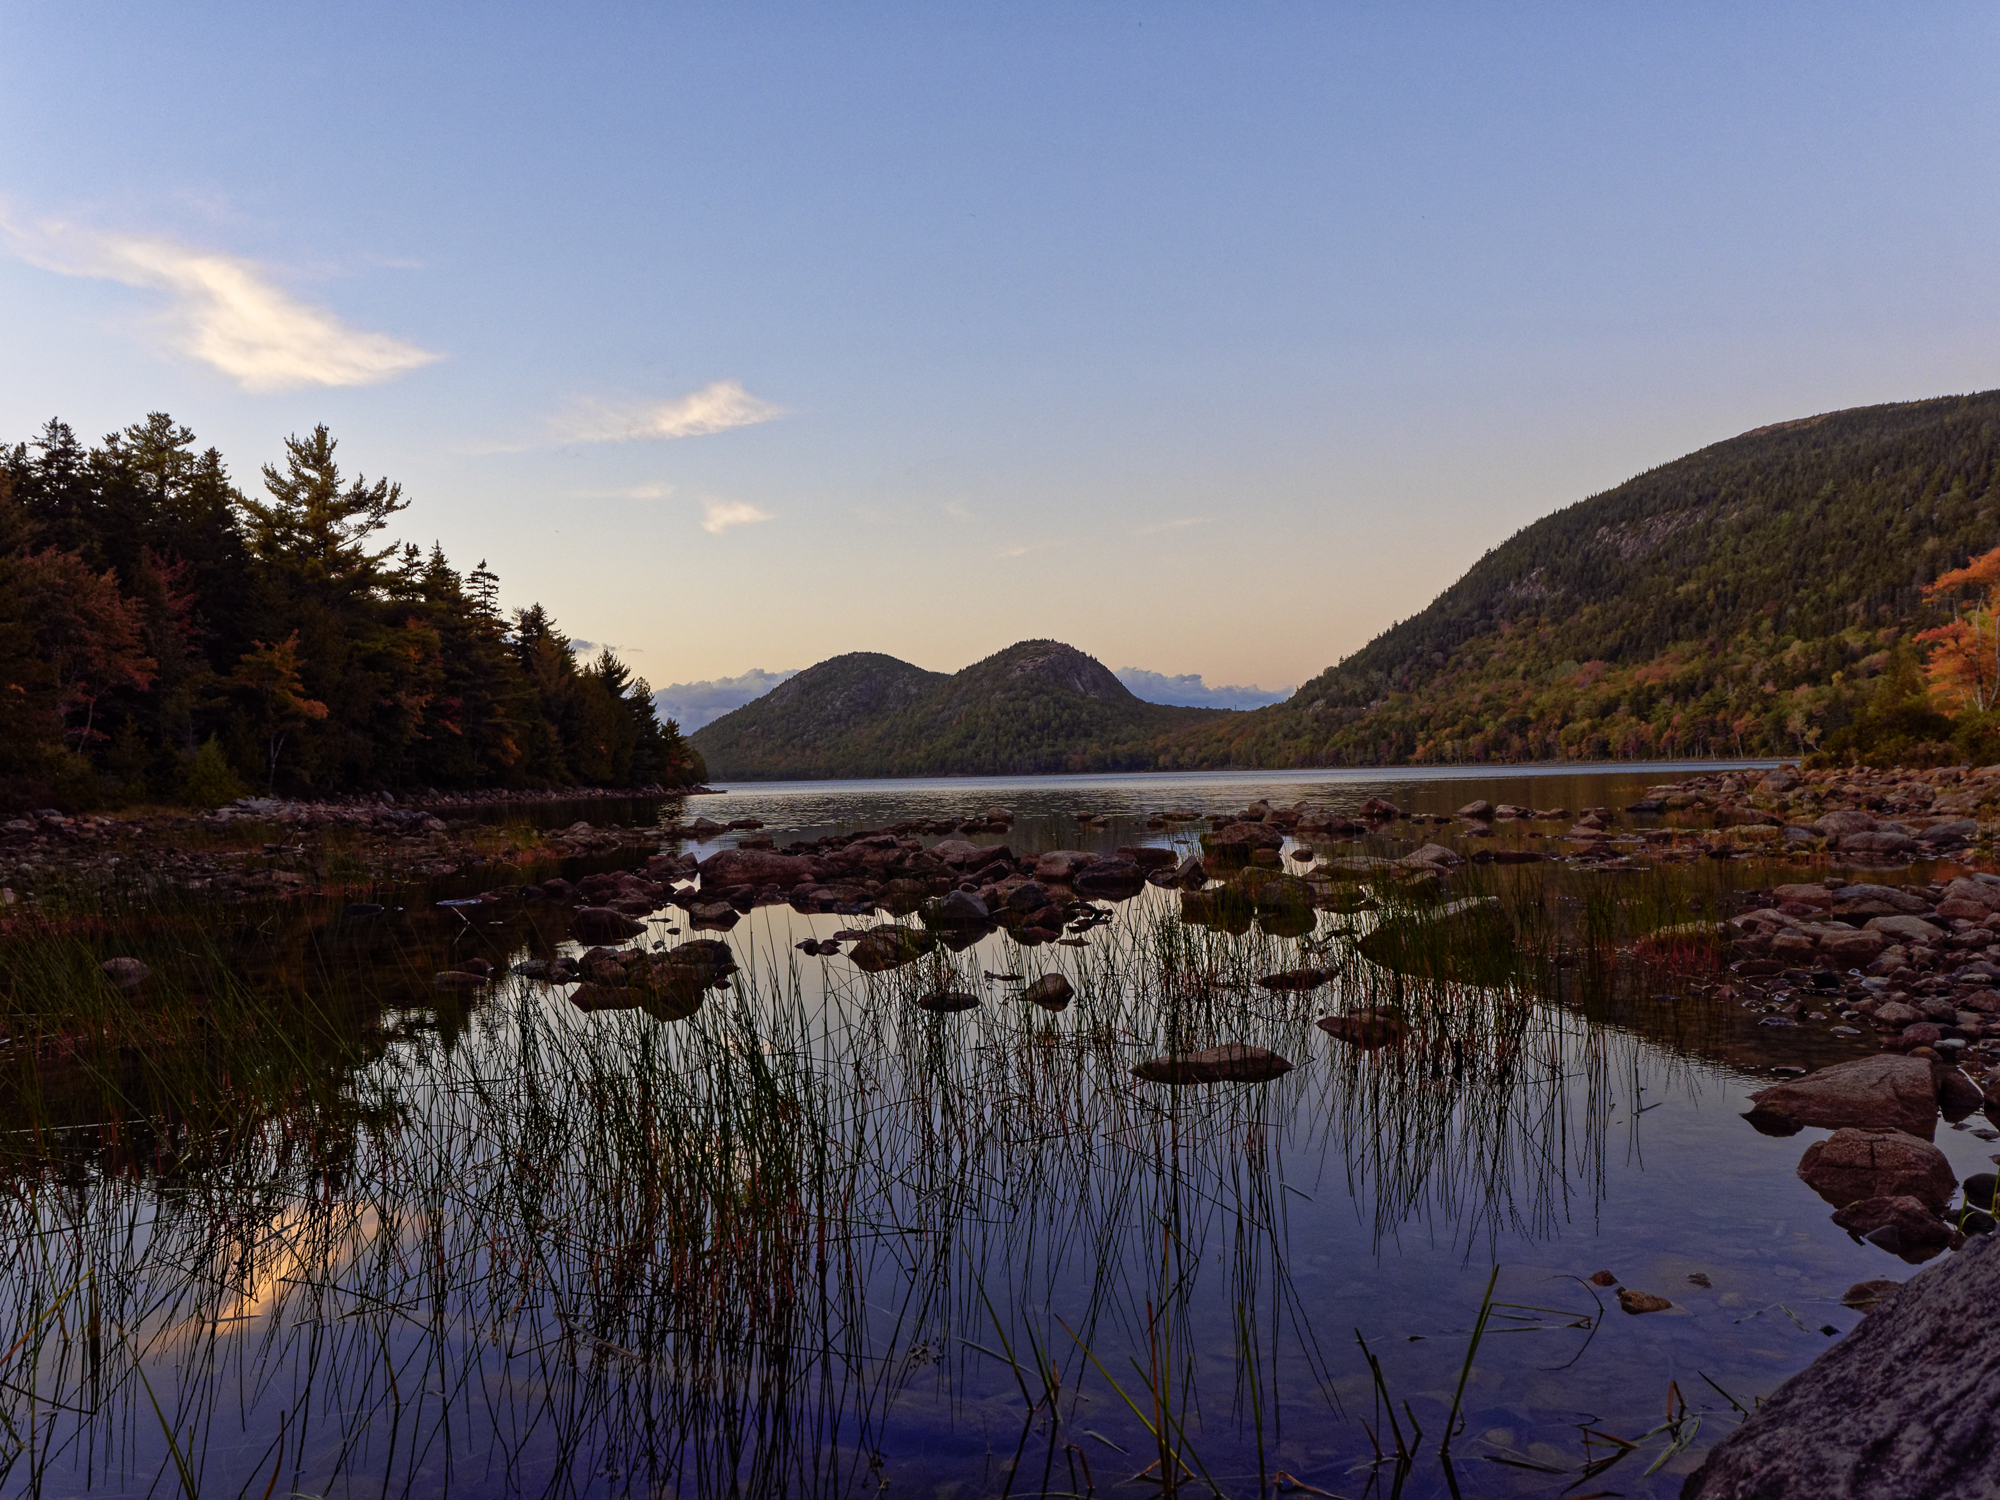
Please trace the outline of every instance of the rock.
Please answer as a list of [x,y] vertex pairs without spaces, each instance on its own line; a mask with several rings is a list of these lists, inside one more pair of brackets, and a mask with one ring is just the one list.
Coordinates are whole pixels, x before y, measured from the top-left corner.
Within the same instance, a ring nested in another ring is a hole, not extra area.
[[1607,1288],[1617,1285],[1619,1278],[1607,1269],[1603,1269],[1593,1274],[1588,1278],[1589,1282],[1601,1288]]
[[1117,858],[1128,861],[1145,871],[1175,867],[1179,857],[1174,849],[1155,846],[1121,846],[1114,852]]
[[1862,1199],[1835,1211],[1831,1220],[1851,1235],[1915,1263],[1927,1259],[1944,1249],[1951,1239],[1951,1229],[1929,1206],[1914,1197],[1903,1195]]
[[991,914],[985,902],[975,893],[963,890],[952,890],[937,904],[933,913],[935,921],[948,926],[975,926],[990,922]]
[[1487,821],[1493,818],[1496,810],[1494,804],[1484,799],[1478,799],[1461,807],[1456,814],[1458,818],[1470,820]]
[[1880,931],[1864,931],[1848,933],[1833,933],[1823,936],[1819,942],[1819,952],[1828,961],[1838,966],[1854,968],[1864,968],[1878,957],[1890,944],[1888,937]]
[[1919,917],[1912,915],[1875,916],[1867,921],[1863,930],[1881,933],[1887,938],[1907,945],[1934,942],[1944,936],[1943,930]]
[[1181,861],[1173,873],[1174,884],[1198,887],[1206,883],[1207,875],[1201,856],[1191,854]]
[[1263,850],[1274,854],[1283,847],[1284,837],[1281,829],[1258,822],[1239,822],[1226,825],[1202,836],[1203,851],[1210,857],[1226,864],[1240,864],[1248,861]]
[[1429,869],[1450,868],[1464,863],[1463,857],[1447,847],[1429,842],[1405,856],[1401,863],[1411,867]]
[[1669,1299],[1627,1288],[1621,1288],[1617,1295],[1620,1308],[1629,1315],[1670,1310],[1674,1306]]
[[725,825],[705,816],[700,816],[684,825],[685,831],[703,841],[726,830]]
[[715,930],[730,930],[737,922],[741,915],[726,901],[692,905],[688,910],[690,925],[698,929]]
[[1326,984],[1332,976],[1329,971],[1317,968],[1303,968],[1261,976],[1257,981],[1260,986],[1273,992],[1305,991],[1318,988]]
[[1051,1011],[1059,1011],[1067,1007],[1074,997],[1074,990],[1069,980],[1061,974],[1047,974],[1028,985],[1019,993],[1019,997]]
[[1121,899],[1138,893],[1145,883],[1145,875],[1135,863],[1117,859],[1102,859],[1084,868],[1074,878],[1075,887],[1078,891]]
[[465,989],[481,987],[489,982],[488,976],[459,970],[437,972],[434,976],[434,987],[442,989]]
[[1980,1087],[1957,1068],[1948,1064],[1935,1067],[1939,1111],[1950,1121],[1962,1120],[1981,1109],[1985,1101]]
[[647,929],[645,923],[604,907],[579,907],[572,913],[570,935],[578,941],[593,943],[612,942],[641,934]]
[[1392,1013],[1365,1009],[1360,1011],[1317,1019],[1316,1024],[1330,1035],[1361,1048],[1370,1049],[1401,1042],[1408,1033],[1407,1023]]
[[1930,910],[1929,903],[1920,898],[1890,887],[1863,883],[1848,886],[1834,892],[1833,914],[1844,918],[1884,916],[1922,913]]
[[1369,820],[1391,820],[1401,818],[1404,813],[1394,804],[1381,796],[1372,796],[1363,803],[1358,811],[1358,817]]
[[107,978],[118,988],[128,990],[138,988],[150,975],[150,967],[134,957],[115,957],[102,962],[101,967]]
[[934,946],[935,939],[921,929],[896,925],[886,925],[871,929],[849,950],[848,957],[859,968],[868,973],[883,972],[909,963]]
[[1004,897],[1003,905],[1011,910],[1024,913],[1038,911],[1050,905],[1051,899],[1046,889],[1040,883],[1030,880],[1016,887]]
[[1011,824],[1014,820],[1015,815],[1011,810],[998,806],[987,809],[981,816],[981,820],[992,823]]
[[1881,856],[1888,856],[1906,854],[1918,847],[1917,839],[1907,834],[1880,830],[1842,836],[1837,847],[1844,853],[1858,853]]
[[1873,1019],[1878,1025],[1898,1029],[1923,1020],[1923,1012],[1906,1002],[1892,1000],[1882,1004],[1874,1010]]
[[1767,774],[1758,784],[1757,790],[1760,794],[1773,797],[1786,795],[1801,785],[1801,780],[1793,770],[1781,767]]
[[1866,1198],[1912,1196],[1937,1209],[1950,1200],[1958,1182],[1942,1152],[1929,1142],[1901,1131],[1839,1128],[1831,1136],[1808,1147],[1797,1169],[1798,1176],[1836,1209]]
[[939,990],[919,998],[915,1003],[922,1009],[936,1013],[952,1013],[977,1008],[981,1003],[978,997],[962,991]]
[[1054,850],[1039,856],[1035,863],[1034,876],[1037,880],[1070,883],[1083,868],[1096,862],[1100,856],[1086,851],[1068,850]]
[[758,888],[773,886],[786,890],[812,879],[814,865],[808,857],[740,847],[718,851],[699,863],[703,891],[717,891],[746,886]]
[[343,919],[356,920],[380,915],[386,910],[385,906],[375,903],[350,903],[343,907],[341,914]]
[[1898,1130],[1927,1140],[1933,1138],[1938,1110],[1938,1088],[1931,1066],[1921,1060],[1893,1055],[1879,1055],[1825,1067],[1807,1076],[1765,1088],[1752,1095],[1753,1107],[1744,1117],[1763,1133],[1789,1135],[1806,1126]]
[[1991,1292],[2000,1275],[2000,1245],[1983,1238],[1943,1263],[1912,1278],[1804,1371],[1783,1384],[1687,1478],[1680,1493],[1685,1500],[1991,1500],[1996,1492],[1994,1454],[2000,1434],[2000,1301]]
[[1856,1283],[1845,1292],[1841,1300],[1843,1305],[1866,1313],[1874,1311],[1888,1297],[1901,1288],[1901,1283],[1884,1279],[1875,1279]]
[[1217,1082],[1262,1083],[1278,1077],[1292,1070],[1290,1061],[1271,1051],[1242,1044],[1227,1045],[1182,1056],[1162,1056],[1142,1062],[1132,1068],[1132,1075],[1142,1080],[1177,1085]]
[[1835,896],[1826,886],[1815,883],[1799,883],[1779,886],[1773,890],[1773,898],[1780,903],[1795,903],[1820,907],[1830,907]]
[[1843,809],[1828,812],[1811,824],[1812,831],[1819,837],[1835,840],[1874,829],[1877,821],[1871,813],[1856,809]]

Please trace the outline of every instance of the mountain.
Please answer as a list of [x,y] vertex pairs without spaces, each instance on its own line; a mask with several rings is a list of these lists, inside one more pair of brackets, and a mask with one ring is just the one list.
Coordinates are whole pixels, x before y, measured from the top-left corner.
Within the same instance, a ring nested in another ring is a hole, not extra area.
[[931,673],[889,656],[858,652],[821,663],[691,736],[715,778],[750,779],[1047,773],[1150,768],[1161,739],[1220,715],[1215,711],[1154,705],[1138,699],[1098,660],[1060,642],[1033,640],[1016,644],[953,675]]
[[1867,705],[1876,676],[1907,657],[1909,635],[1942,617],[1922,597],[1922,585],[2000,544],[2000,391],[1826,413],[1753,430],[1654,469],[1533,523],[1488,553],[1429,606],[1305,684],[1287,702],[1170,735],[1158,759],[1162,766],[1259,766],[1801,753],[1848,728]]
[[711,777],[738,779],[783,779],[874,774],[846,768],[862,762],[861,737],[951,679],[882,653],[856,652],[831,658],[800,672],[761,697],[714,720],[688,738],[699,746]]

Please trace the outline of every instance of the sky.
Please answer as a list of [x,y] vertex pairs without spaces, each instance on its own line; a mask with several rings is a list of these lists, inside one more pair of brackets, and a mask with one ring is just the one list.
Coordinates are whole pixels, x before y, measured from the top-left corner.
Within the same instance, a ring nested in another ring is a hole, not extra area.
[[54,415],[93,438],[164,409],[221,449],[245,487],[292,433],[328,423],[350,469],[404,484],[403,536],[496,569],[507,603],[543,602],[573,636],[614,645],[652,683],[699,687],[868,649],[950,672],[1026,637],[1054,637],[1138,673],[1209,684],[1297,685],[1413,612],[1519,526],[1706,443],[1794,415],[1996,386],[2000,11],[1989,5],[1540,5],[474,6],[0,4],[0,440],[23,441]]

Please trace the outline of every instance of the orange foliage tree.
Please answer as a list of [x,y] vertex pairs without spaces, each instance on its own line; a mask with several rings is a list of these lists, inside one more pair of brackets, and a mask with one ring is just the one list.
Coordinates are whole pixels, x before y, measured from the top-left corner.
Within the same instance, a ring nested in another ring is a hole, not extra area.
[[251,697],[256,706],[257,729],[267,748],[269,771],[267,790],[275,789],[276,767],[289,731],[308,723],[328,718],[328,705],[305,696],[301,678],[298,632],[294,631],[287,639],[270,646],[255,641],[256,649],[243,655],[231,677],[236,686]]
[[1996,548],[1962,567],[1944,574],[1924,589],[1926,599],[1933,602],[1956,596],[1955,615],[1949,623],[1919,633],[1914,639],[1932,646],[1925,668],[1930,688],[1943,702],[1958,704],[1958,711],[1984,712],[2000,704],[2000,548]]

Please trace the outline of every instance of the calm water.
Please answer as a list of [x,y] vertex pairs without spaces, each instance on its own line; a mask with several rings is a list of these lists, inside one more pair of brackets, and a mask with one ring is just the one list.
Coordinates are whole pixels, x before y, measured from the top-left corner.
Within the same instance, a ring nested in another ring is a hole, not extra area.
[[[8,1493],[385,1494],[772,1493],[1153,1493],[1162,1432],[1190,1466],[1187,1492],[1248,1495],[1298,1482],[1332,1494],[1673,1494],[1702,1451],[1749,1406],[1858,1321],[1837,1300],[1850,1283],[1910,1269],[1839,1231],[1793,1169],[1812,1138],[1764,1139],[1737,1117],[1773,1065],[1846,1055],[1818,1029],[1776,1033],[1681,991],[1449,998],[1425,1058],[1352,1052],[1311,1025],[1355,995],[1269,996],[1246,980],[1326,953],[1332,915],[1304,940],[1181,928],[1175,894],[1147,888],[1084,948],[1019,948],[1004,934],[872,979],[793,947],[867,921],[760,907],[726,935],[744,968],[735,993],[676,1023],[631,1010],[581,1015],[557,992],[514,982],[469,1000],[428,990],[428,972],[480,951],[499,961],[568,949],[558,910],[468,920],[417,900],[368,931],[298,911],[272,932],[265,985],[332,984],[344,964],[378,992],[369,1054],[319,1102],[173,1160],[113,1152],[100,1122],[67,1121],[83,1142],[58,1171],[19,1165],[8,1307],[40,1351],[9,1378],[17,1447]],[[757,785],[689,801],[684,816],[759,817],[776,840],[1010,807],[1015,850],[1195,841],[1144,823],[1168,807],[1221,812],[1260,797],[1350,809],[1372,794],[1437,815],[1478,797],[1550,807],[1622,806],[1671,768],[1602,772],[1211,775]],[[1174,1031],[1183,1042],[1261,1044],[1297,1064],[1275,1083],[1167,1089],[1128,1077]],[[1057,1015],[1011,1000],[1010,976],[1063,971],[1079,999]],[[1493,1268],[1497,1306],[1465,1380],[1449,1472],[1436,1459]],[[1601,1269],[1675,1307],[1632,1317],[1584,1278]],[[1988,1167],[1993,1142],[1940,1124],[1938,1138],[1960,1176]],[[910,1002],[944,980],[980,996],[977,1010],[933,1017]],[[1421,1457],[1407,1475],[1372,1459],[1395,1444],[1380,1395]],[[1581,1466],[1619,1451],[1602,1433],[1640,1446],[1589,1484]],[[97,1295],[99,1362],[91,1376],[86,1294]],[[689,1248],[668,1266],[656,1251],[670,1223]],[[1682,1425],[1647,1437],[1683,1401]]]

